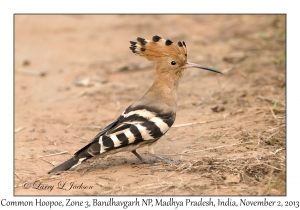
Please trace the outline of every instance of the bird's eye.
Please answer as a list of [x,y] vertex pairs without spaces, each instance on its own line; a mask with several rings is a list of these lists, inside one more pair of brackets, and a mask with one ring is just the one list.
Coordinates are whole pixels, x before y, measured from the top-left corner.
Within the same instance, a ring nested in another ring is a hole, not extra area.
[[174,61],[171,62],[172,65],[176,65],[176,62]]

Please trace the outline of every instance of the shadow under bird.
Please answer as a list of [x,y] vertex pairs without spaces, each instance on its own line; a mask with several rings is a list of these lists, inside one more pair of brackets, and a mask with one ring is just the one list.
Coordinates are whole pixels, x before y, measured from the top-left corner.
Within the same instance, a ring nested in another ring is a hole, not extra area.
[[114,121],[97,134],[91,142],[76,152],[73,157],[54,168],[47,173],[64,171],[72,168],[91,158],[96,157],[98,158],[117,153],[127,151],[131,152],[135,155],[142,161],[147,163],[152,162],[141,157],[136,150],[147,145],[150,154],[157,158],[167,162],[172,162],[172,160],[165,159],[155,154],[154,150],[154,146],[159,139],[168,131],[175,121],[177,105],[177,94],[178,84],[185,68],[197,68],[207,70],[218,73],[222,73],[220,71],[207,67],[193,63],[187,62],[187,51],[185,42],[179,42],[175,44],[169,39],[166,40],[156,35],[150,40],[148,40],[138,37],[136,41],[130,41],[131,45],[129,48],[136,54],[156,63],[156,73],[153,84],[147,92],[137,101],[132,104]]

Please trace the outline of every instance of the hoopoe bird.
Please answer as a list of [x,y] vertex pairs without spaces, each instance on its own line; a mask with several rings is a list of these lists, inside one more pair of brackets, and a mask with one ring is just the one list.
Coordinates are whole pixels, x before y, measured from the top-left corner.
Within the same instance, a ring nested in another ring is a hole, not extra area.
[[68,170],[93,157],[103,157],[120,152],[128,151],[133,153],[138,158],[142,161],[148,163],[153,161],[144,159],[138,154],[136,150],[147,145],[149,153],[157,159],[160,159],[166,162],[171,162],[172,160],[165,159],[155,154],[154,150],[154,146],[159,139],[168,131],[175,121],[177,105],[177,91],[179,81],[183,74],[184,69],[193,67],[220,73],[220,71],[193,63],[187,62],[187,50],[185,42],[179,41],[177,45],[168,39],[166,40],[156,35],[150,40],[138,37],[136,41],[130,41],[131,44],[130,49],[133,53],[146,58],[150,61],[156,62],[156,73],[153,84],[148,91],[144,94],[142,98],[132,104],[114,121],[97,134],[91,142],[76,152],[73,157],[49,171],[50,173]]

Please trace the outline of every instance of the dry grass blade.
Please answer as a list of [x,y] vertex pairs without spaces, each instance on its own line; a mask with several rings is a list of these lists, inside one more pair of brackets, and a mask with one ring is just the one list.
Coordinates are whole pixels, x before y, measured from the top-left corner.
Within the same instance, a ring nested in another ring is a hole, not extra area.
[[283,169],[280,169],[274,166],[266,164],[267,163],[261,163],[264,165],[273,169],[275,169],[281,171]]
[[50,162],[40,158],[40,160],[41,160],[50,164],[54,167],[56,166]]
[[69,129],[72,125],[72,123],[71,123],[65,128],[64,129],[66,132],[68,128]]
[[36,76],[40,76],[42,77],[46,75],[46,72],[44,71],[35,71],[21,68],[16,71],[30,75]]
[[278,119],[277,118],[274,112],[272,107],[270,107],[270,110],[272,115],[274,119]]
[[204,124],[213,122],[218,121],[225,120],[223,119],[216,119],[218,120],[213,120],[203,121],[191,123],[182,124],[171,126],[174,128],[182,127],[187,126],[199,124]]
[[284,148],[280,148],[278,149],[274,152],[269,152],[274,155],[278,153],[279,151],[284,150]]
[[221,84],[220,79],[219,81],[219,76],[217,75],[215,75],[217,79],[218,85],[219,85],[221,90],[222,96],[224,95],[224,88],[225,86]]
[[15,129],[14,133],[17,133],[27,128],[25,127],[20,127],[16,129]]
[[79,128],[88,128],[97,129],[101,129],[104,127],[100,126],[79,126]]
[[229,72],[235,68],[232,67],[230,67],[222,71],[223,74]]
[[73,137],[80,138],[82,140],[87,141],[89,140],[85,138],[77,135],[73,135]]
[[281,106],[285,106],[283,104],[278,101],[274,99],[268,98],[261,95],[258,95],[257,97],[262,100],[265,101],[266,101],[272,104],[277,103]]
[[19,177],[15,171],[14,174],[21,180],[23,179]]
[[216,180],[212,174],[211,177],[213,179],[215,187],[215,191],[216,195],[220,194],[218,192],[218,185]]
[[59,155],[63,154],[68,153],[68,151],[64,151],[62,152],[51,154],[46,155],[42,156],[37,157],[40,158],[46,157]]
[[274,133],[267,137],[266,139],[269,139],[281,131],[278,131]]

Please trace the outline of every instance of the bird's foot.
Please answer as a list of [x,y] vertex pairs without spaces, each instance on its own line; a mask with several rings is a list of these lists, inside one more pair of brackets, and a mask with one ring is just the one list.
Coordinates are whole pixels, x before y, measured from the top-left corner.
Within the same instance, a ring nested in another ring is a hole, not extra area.
[[176,164],[180,163],[180,160],[173,160],[164,158],[152,153],[149,153],[154,157],[156,158],[154,160],[150,159],[145,159],[140,156],[136,151],[135,149],[134,151],[131,152],[138,157],[143,163],[151,164],[155,163],[157,159],[158,159],[166,163],[171,164]]
[[159,159],[166,163],[171,164],[176,164],[180,163],[180,160],[174,160],[163,158],[155,154],[152,155],[157,159]]
[[152,164],[156,162],[156,159],[144,159],[141,161],[147,164]]
[[132,153],[138,157],[143,163],[152,164],[156,162],[156,158],[155,160],[149,159],[145,159],[140,156],[136,151],[137,150],[132,151]]

